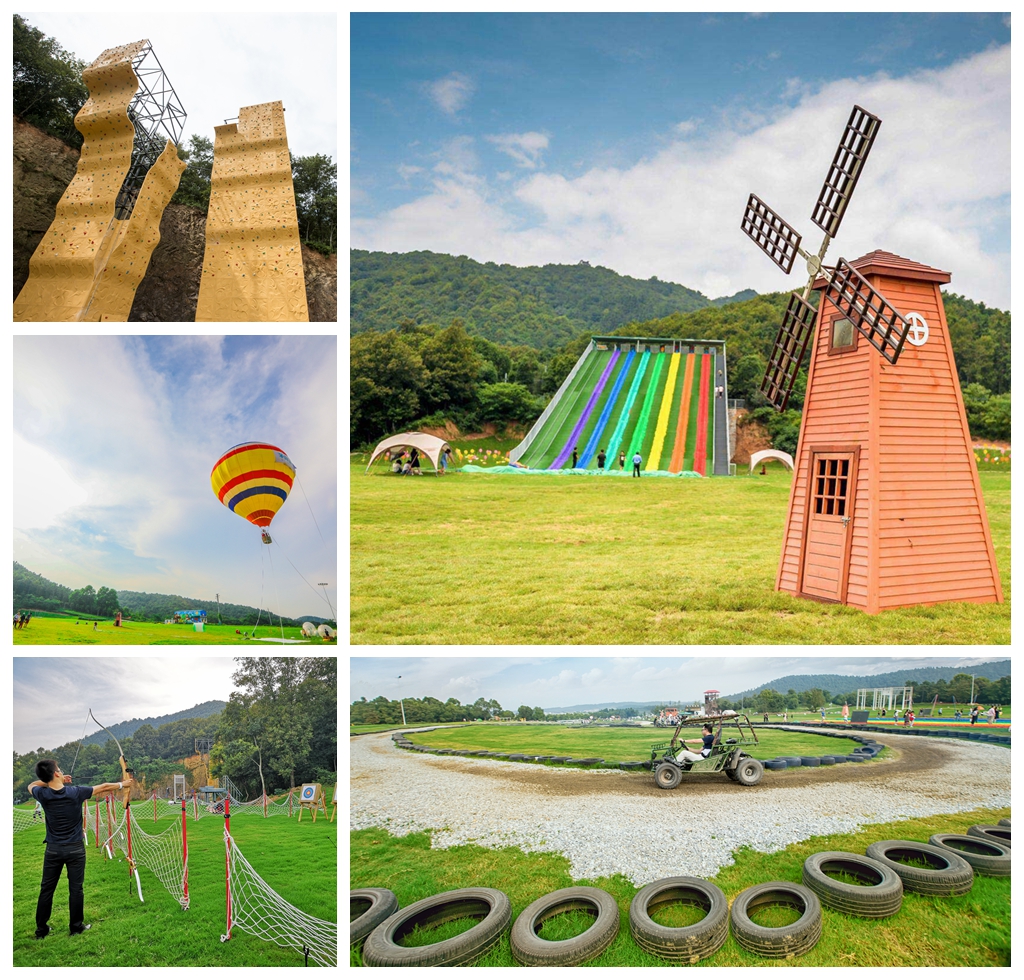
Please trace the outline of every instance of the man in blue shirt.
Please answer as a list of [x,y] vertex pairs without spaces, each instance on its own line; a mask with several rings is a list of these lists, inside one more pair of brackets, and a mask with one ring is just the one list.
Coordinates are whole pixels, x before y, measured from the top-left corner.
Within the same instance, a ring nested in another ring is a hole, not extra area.
[[683,740],[685,744],[692,744],[699,743],[702,747],[699,754],[685,750],[678,753],[677,759],[687,762],[693,763],[709,756],[714,744],[714,738],[713,729],[710,724],[705,724],[702,729],[702,736],[700,740],[695,739]]
[[41,885],[36,914],[36,938],[44,938],[50,931],[48,923],[51,914],[53,897],[63,869],[67,867],[68,877],[71,935],[80,934],[91,926],[84,923],[84,884],[86,857],[82,828],[83,820],[82,803],[95,795],[118,790],[131,785],[131,776],[124,782],[103,783],[92,787],[71,786],[71,777],[63,774],[54,759],[43,759],[36,764],[37,781],[29,784],[28,790],[43,808],[46,825],[46,844]]

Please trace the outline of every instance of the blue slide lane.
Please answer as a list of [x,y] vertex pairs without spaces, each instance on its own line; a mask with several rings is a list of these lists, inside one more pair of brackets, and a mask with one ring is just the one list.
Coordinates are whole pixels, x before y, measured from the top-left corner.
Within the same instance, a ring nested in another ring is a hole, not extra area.
[[614,433],[609,441],[607,450],[609,459],[616,457],[629,420],[630,413],[642,383],[650,358],[650,350],[645,350],[642,355],[634,378],[627,395],[626,401],[620,414]]
[[590,437],[579,460],[579,468],[586,468],[597,450],[599,440],[607,424],[616,400],[623,386],[636,352],[632,348],[628,353],[624,363],[618,375],[593,432]]
[[566,463],[598,400],[608,378],[611,374],[621,352],[616,350],[602,374],[590,397],[584,410],[573,429],[570,436],[558,457],[549,467],[549,469],[559,469]]

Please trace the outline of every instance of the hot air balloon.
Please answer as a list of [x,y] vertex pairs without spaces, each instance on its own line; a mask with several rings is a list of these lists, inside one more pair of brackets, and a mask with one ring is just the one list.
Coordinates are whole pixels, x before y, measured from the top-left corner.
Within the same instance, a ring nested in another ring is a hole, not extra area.
[[233,512],[261,528],[264,543],[271,544],[271,539],[267,529],[288,496],[296,473],[296,468],[284,451],[277,447],[263,442],[249,442],[232,447],[216,463],[211,474],[212,489],[219,500]]

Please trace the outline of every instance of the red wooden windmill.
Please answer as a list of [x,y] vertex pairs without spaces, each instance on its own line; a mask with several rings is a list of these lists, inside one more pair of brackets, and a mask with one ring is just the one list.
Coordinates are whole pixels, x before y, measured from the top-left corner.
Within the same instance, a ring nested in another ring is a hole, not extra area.
[[[816,324],[818,329],[808,370],[808,381],[776,589],[797,595],[856,606],[870,613],[901,606],[949,601],[999,602],[1002,594],[939,286],[950,281],[949,273],[881,251],[828,267],[821,262],[836,233],[882,120],[855,105],[811,219],[826,233],[816,255],[800,248],[801,235],[751,193],[741,228],[788,274],[798,253],[806,260],[809,277],[802,295],[792,293],[760,390],[779,411],[784,410]],[[812,288],[823,291],[817,312],[808,302]]]

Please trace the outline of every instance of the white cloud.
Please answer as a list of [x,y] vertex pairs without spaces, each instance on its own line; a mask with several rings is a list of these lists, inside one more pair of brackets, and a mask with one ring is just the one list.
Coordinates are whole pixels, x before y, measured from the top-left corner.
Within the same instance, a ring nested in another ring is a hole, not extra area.
[[549,137],[541,132],[527,132],[518,134],[512,133],[485,136],[485,139],[496,146],[500,151],[510,156],[523,168],[534,169],[539,165],[541,154],[549,146]]
[[458,71],[454,71],[447,76],[429,83],[425,83],[424,88],[430,99],[445,113],[454,117],[468,102],[475,90],[475,85],[470,77]]
[[474,140],[472,136],[464,135],[452,138],[444,143],[440,152],[434,154],[440,161],[433,167],[437,173],[445,175],[456,175],[465,180],[470,180],[480,164],[474,148]]
[[[854,258],[878,247],[953,272],[952,290],[1000,308],[1010,307],[1009,254],[984,248],[985,232],[1009,226],[1010,160],[1009,45],[982,52],[946,68],[892,78],[883,73],[833,82],[813,91],[795,82],[786,91],[800,98],[795,106],[780,105],[771,116],[736,107],[716,124],[702,122],[699,139],[683,133],[630,166],[592,168],[574,177],[558,172],[533,173],[514,188],[518,209],[501,196],[507,183],[487,184],[474,168],[451,165],[426,195],[373,218],[352,222],[353,246],[386,250],[430,249],[520,265],[587,260],[645,279],[653,275],[718,296],[749,287],[765,293],[798,287],[802,268],[787,280],[738,228],[747,193],[755,191],[817,246],[817,230],[808,219],[852,104],[863,105],[884,121],[852,207],[828,256]],[[535,218],[524,228],[520,212],[525,205]]]
[[411,178],[423,172],[423,168],[418,166],[401,164],[397,168],[399,175],[403,180],[407,181]]
[[681,136],[688,136],[695,132],[698,126],[698,120],[690,119],[681,121],[674,126],[674,132]]
[[12,458],[18,460],[18,469],[21,475],[14,488],[14,526],[21,529],[46,528],[55,524],[59,516],[84,503],[88,496],[86,490],[73,479],[59,460],[44,450],[31,444],[15,431]]

